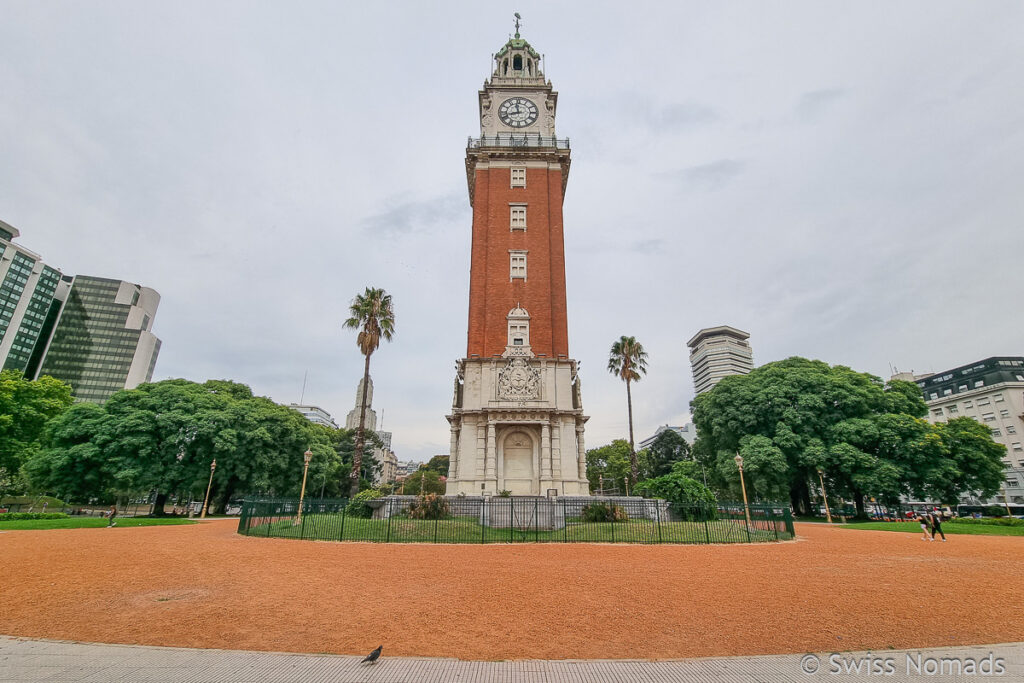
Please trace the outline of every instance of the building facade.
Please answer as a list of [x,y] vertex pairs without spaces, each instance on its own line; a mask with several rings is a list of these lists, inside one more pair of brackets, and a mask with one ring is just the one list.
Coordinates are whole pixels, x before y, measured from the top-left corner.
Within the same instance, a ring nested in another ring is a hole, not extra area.
[[492,74],[478,94],[480,137],[470,139],[466,151],[467,184],[473,214],[466,358],[458,360],[450,424],[451,439],[447,494],[488,495],[507,490],[517,495],[590,495],[585,468],[584,417],[576,361],[569,357],[562,206],[570,165],[569,142],[556,137],[555,122],[558,96],[541,70],[541,56],[522,36],[517,32],[494,56]]
[[894,379],[908,379],[916,382],[922,391],[929,410],[928,418],[931,423],[944,422],[957,417],[970,417],[989,427],[993,440],[1005,446],[1007,450],[1003,463],[1006,469],[1004,492],[989,500],[967,499],[962,502],[991,505],[1001,505],[1007,502],[1014,506],[1024,505],[1024,356],[1000,356],[989,358],[932,375],[916,376],[904,374],[894,375]]
[[79,401],[102,402],[118,391],[137,387],[141,383],[151,381],[161,342],[152,332],[153,321],[161,298],[155,290],[125,281],[79,275],[74,278],[50,338],[42,355],[39,374],[51,376],[71,384],[73,397]]
[[45,342],[51,332],[60,308],[61,301],[58,297],[58,289],[65,296],[69,286],[59,271],[44,263],[38,255],[12,242],[20,233],[14,227],[0,221],[0,369],[21,371],[29,379],[35,376]]
[[331,415],[325,410],[318,406],[307,404],[296,404],[292,403],[287,406],[301,413],[306,419],[315,424],[320,424],[335,429],[340,428]]
[[702,329],[687,342],[690,352],[690,360],[694,379],[695,393],[699,394],[711,389],[725,376],[740,374],[748,374],[753,368],[753,360],[752,349],[749,343],[749,333],[727,325]]
[[685,440],[688,445],[692,446],[696,439],[696,432],[694,423],[688,422],[681,426],[676,426],[664,425],[659,427],[654,434],[639,443],[639,451],[651,446],[654,442],[663,432],[668,430],[673,431]]

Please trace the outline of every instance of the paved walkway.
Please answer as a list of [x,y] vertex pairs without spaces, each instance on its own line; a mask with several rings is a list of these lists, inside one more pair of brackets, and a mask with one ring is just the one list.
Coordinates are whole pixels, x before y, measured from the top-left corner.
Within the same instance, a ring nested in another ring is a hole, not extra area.
[[[462,683],[611,683],[641,681],[645,683],[676,682],[768,683],[859,680],[916,681],[1024,680],[1024,643],[955,648],[813,655],[780,655],[660,661],[586,660],[528,660],[489,662],[434,658],[387,657],[387,653],[376,666],[360,664],[360,657],[92,644],[0,637],[0,683],[37,681],[155,683],[435,683],[454,681]],[[855,667],[859,661],[861,674],[834,673],[837,667]],[[982,667],[974,675],[950,675],[954,667],[967,674],[971,665]],[[869,655],[875,663],[870,675]]]

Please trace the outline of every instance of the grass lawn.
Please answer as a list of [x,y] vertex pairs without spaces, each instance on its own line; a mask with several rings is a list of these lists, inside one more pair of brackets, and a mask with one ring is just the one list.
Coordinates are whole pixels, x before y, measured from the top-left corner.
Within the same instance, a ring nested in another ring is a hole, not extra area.
[[[942,523],[942,529],[945,534],[950,535],[964,534],[969,535],[991,535],[1024,536],[1024,527],[1003,526],[980,524],[958,524],[955,520]],[[842,525],[841,528],[865,530],[876,530],[915,533],[921,534],[921,525],[916,522],[870,522]]]
[[[105,518],[89,517],[72,517],[65,519],[33,520],[22,520],[0,521],[0,530],[30,530],[53,529],[91,528],[106,527],[108,522]],[[191,524],[195,522],[186,519],[168,518],[119,518],[115,518],[116,527],[134,527]]]
[[[570,520],[563,530],[526,530],[480,526],[475,517],[458,517],[442,520],[419,520],[395,517],[390,520],[362,519],[334,514],[306,514],[301,525],[296,525],[293,517],[255,525],[249,531],[249,535],[339,541],[471,543],[546,542],[711,543],[729,543],[776,540],[775,531],[751,528],[749,539],[743,521],[718,520],[707,522],[662,522],[660,527],[649,520],[634,520],[612,523],[582,523]],[[778,540],[787,540],[790,535],[780,532]]]

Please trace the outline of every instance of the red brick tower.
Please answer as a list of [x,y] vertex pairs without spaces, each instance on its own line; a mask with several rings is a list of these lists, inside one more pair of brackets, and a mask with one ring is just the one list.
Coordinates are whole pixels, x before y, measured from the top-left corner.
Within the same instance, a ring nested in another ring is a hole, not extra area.
[[467,180],[473,215],[467,346],[466,358],[459,360],[451,424],[452,438],[448,493],[478,494],[508,490],[515,494],[545,495],[555,490],[561,495],[589,495],[585,475],[582,408],[575,360],[569,358],[562,206],[570,164],[569,142],[555,135],[557,95],[541,70],[541,57],[520,34],[516,33],[494,57],[494,72],[479,93],[480,137],[469,140],[466,158]]

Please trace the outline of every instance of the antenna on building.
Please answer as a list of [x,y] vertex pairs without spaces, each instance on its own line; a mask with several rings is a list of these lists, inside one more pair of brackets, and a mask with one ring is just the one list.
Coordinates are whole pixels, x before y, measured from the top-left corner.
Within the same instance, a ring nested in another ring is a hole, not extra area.
[[299,404],[302,405],[304,400],[304,394],[306,387],[308,375],[308,369],[306,369],[304,373],[304,377],[301,394],[300,396],[300,400]]

